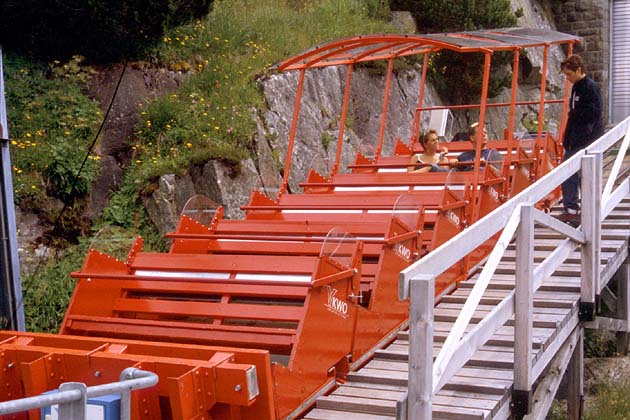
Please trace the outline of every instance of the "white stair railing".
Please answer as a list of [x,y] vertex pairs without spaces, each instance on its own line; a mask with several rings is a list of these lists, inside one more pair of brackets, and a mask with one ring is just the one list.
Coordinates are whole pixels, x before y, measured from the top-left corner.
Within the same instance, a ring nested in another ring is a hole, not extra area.
[[[409,386],[406,405],[403,401],[398,407],[406,407],[406,413],[398,413],[399,417],[422,420],[431,418],[431,398],[510,317],[515,316],[515,339],[514,390],[523,407],[519,408],[526,414],[531,408],[532,385],[576,326],[568,325],[559,335],[543,357],[533,363],[531,346],[533,301],[533,294],[579,245],[582,249],[581,312],[580,320],[587,321],[593,318],[595,296],[601,289],[599,277],[599,247],[601,222],[622,199],[630,196],[630,181],[627,177],[616,189],[612,190],[628,147],[630,135],[629,117],[586,149],[580,152],[494,211],[411,266],[401,272],[399,283],[399,299],[410,299],[409,356]],[[501,230],[502,234],[495,247],[434,362],[432,358],[433,338],[433,291],[435,278],[455,263]],[[516,289],[501,301],[483,320],[464,335],[470,320],[508,244],[515,233],[517,246]],[[534,208],[534,204],[543,198],[576,172],[582,170],[582,228],[575,229]],[[533,239],[534,223],[542,224],[567,237],[544,261],[533,268]],[[615,163],[602,194],[602,155],[625,135]]]

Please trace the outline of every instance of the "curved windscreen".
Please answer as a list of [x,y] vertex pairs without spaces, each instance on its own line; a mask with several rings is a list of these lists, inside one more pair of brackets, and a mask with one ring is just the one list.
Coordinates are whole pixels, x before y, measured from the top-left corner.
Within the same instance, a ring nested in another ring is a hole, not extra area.
[[325,256],[335,261],[344,267],[351,268],[352,264],[352,259],[355,248],[355,244],[357,240],[354,236],[347,232],[343,231],[340,228],[336,227],[330,230],[324,240],[320,253],[320,257]]
[[126,261],[129,252],[137,236],[133,234],[127,229],[116,226],[108,226],[100,230],[95,234],[90,243],[89,249],[101,252],[122,261]]
[[202,195],[195,195],[188,200],[183,209],[181,215],[186,216],[206,226],[210,226],[216,212],[220,205],[216,203],[207,197]]
[[470,176],[470,172],[465,172],[459,171],[455,168],[449,171],[446,178],[445,184],[445,188],[449,190],[458,200],[464,200],[465,196],[465,186]]
[[393,208],[392,217],[395,217],[407,227],[409,231],[414,231],[418,229],[419,211],[421,206],[418,201],[418,199],[411,194],[401,194],[397,199]]
[[502,170],[504,161],[504,156],[499,152],[495,149],[491,149],[488,154],[487,159],[487,164],[491,165],[493,168],[500,172]]

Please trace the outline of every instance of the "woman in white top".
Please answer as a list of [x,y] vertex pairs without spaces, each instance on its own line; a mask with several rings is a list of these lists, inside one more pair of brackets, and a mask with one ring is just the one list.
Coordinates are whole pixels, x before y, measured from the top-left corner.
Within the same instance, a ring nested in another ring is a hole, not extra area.
[[426,166],[408,166],[408,173],[434,172],[439,172],[448,171],[448,166],[439,166],[441,165],[449,165],[449,160],[446,156],[448,152],[447,148],[443,146],[440,150],[438,135],[435,129],[429,129],[421,139],[421,143],[424,150],[422,154],[413,154],[409,162],[412,164],[423,163],[428,165]]

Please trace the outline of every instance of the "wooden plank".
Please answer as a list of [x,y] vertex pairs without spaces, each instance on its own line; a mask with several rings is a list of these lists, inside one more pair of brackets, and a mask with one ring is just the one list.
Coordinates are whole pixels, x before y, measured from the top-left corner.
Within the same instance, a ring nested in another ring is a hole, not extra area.
[[474,409],[462,407],[444,406],[436,404],[433,410],[434,416],[445,419],[462,420],[479,420],[488,419],[490,416],[490,411],[486,410]]
[[346,411],[357,413],[362,413],[378,415],[395,416],[396,414],[396,405],[395,401],[391,401],[374,398],[361,398],[355,397],[349,398],[342,395],[329,395],[318,398],[316,404],[317,408],[333,410]]
[[319,408],[315,408],[308,413],[304,418],[306,420],[348,420],[351,418],[354,420],[395,420],[395,416],[390,416],[376,415],[360,413],[352,413],[350,417],[349,416],[350,413],[341,411],[323,409]]
[[433,393],[433,359],[431,350],[433,345],[433,333],[434,311],[433,304],[435,295],[433,278],[424,276],[424,278],[414,278],[410,280],[410,314],[409,329],[410,335],[408,353],[410,348],[414,350],[409,356],[409,386],[407,403],[408,411],[409,420],[422,419],[429,419],[431,415],[431,397]]

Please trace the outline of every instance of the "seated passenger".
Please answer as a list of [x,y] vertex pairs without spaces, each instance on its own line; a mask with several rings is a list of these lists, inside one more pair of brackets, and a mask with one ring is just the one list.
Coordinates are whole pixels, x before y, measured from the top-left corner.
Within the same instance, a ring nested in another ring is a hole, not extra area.
[[[484,127],[482,135],[481,154],[481,162],[489,162],[494,167],[499,170],[501,169],[503,158],[501,154],[495,149],[487,149],[486,147],[488,140],[487,132]],[[475,123],[470,126],[469,133],[469,140],[472,144],[473,150],[462,152],[457,159],[458,162],[474,162],[476,157],[477,131],[478,123]],[[474,165],[468,165],[458,166],[458,171],[473,171]]]
[[408,173],[435,172],[444,172],[448,171],[447,166],[440,166],[440,164],[449,164],[449,159],[445,157],[448,152],[446,147],[439,148],[439,139],[436,130],[430,128],[420,140],[424,150],[422,154],[416,154],[411,157],[410,162],[412,164],[421,163],[430,164],[430,166],[421,166],[423,167],[412,166],[408,167]]

